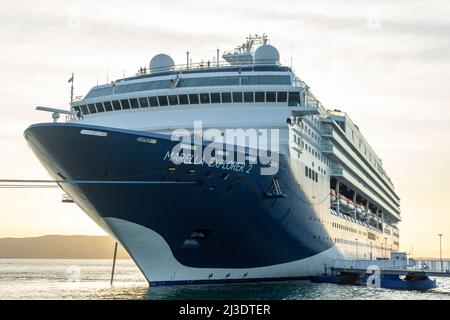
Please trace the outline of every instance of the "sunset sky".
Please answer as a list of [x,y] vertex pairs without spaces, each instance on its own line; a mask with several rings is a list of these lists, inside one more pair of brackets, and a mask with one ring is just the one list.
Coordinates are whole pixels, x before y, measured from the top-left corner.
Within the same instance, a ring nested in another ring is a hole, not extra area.
[[[328,0],[253,1],[113,1],[7,0],[0,2],[0,179],[44,179],[49,178],[25,143],[22,133],[31,123],[51,121],[50,114],[33,111],[39,105],[67,108],[70,96],[69,76],[75,72],[75,95],[84,95],[96,82],[105,83],[108,72],[110,81],[120,77],[133,74],[156,54],[164,52],[171,55],[177,64],[185,63],[185,51],[190,50],[193,61],[207,60],[215,56],[216,49],[229,50],[241,43],[249,33],[268,34],[272,44],[279,49],[282,63],[293,66],[298,76],[307,83],[315,94],[327,108],[346,111],[381,158],[400,195],[403,221],[400,226],[401,248],[409,252],[413,246],[415,256],[439,256],[439,233],[443,233],[443,255],[450,257],[450,4],[447,0],[423,1],[350,1],[340,2]],[[61,191],[57,189],[0,189],[0,237],[20,237],[50,234],[105,234],[75,204],[61,204]]]

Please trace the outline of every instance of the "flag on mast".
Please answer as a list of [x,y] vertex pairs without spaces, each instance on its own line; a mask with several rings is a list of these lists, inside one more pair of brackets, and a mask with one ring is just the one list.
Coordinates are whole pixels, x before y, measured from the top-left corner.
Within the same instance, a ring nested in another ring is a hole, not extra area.
[[73,82],[74,76],[72,72],[72,75],[70,79],[69,78],[68,83]]

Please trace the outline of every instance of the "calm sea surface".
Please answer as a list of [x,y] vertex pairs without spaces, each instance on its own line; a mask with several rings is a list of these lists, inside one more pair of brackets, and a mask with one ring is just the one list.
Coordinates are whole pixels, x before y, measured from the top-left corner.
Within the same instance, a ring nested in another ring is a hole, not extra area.
[[381,289],[368,289],[364,287],[326,284],[314,284],[307,281],[295,281],[271,283],[181,286],[148,288],[146,281],[132,261],[126,260],[117,260],[114,286],[110,288],[111,260],[18,260],[0,259],[0,299],[403,299],[450,299],[450,279],[438,278],[439,287],[430,291],[424,292]]

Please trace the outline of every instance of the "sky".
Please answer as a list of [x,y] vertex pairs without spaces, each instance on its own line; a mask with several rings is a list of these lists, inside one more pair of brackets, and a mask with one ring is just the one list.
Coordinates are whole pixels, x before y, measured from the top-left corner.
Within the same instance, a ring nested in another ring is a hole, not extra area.
[[[132,75],[158,53],[169,53],[179,65],[185,62],[188,49],[193,61],[208,60],[215,56],[216,49],[229,50],[242,43],[248,34],[268,34],[271,42],[280,51],[282,63],[293,66],[298,76],[307,83],[326,108],[346,111],[380,157],[401,198],[402,221],[400,225],[400,248],[417,256],[439,256],[439,233],[443,234],[442,243],[444,256],[450,257],[450,22],[450,3],[445,0],[426,1],[352,0],[336,2],[331,0],[225,1],[114,1],[62,0],[22,1],[1,0],[0,8],[0,179],[44,179],[49,178],[24,141],[23,132],[31,123],[50,121],[50,114],[34,111],[37,105],[67,108],[70,97],[70,74],[75,73],[75,95],[85,95],[90,87],[127,75]],[[50,234],[105,234],[76,205],[61,203],[62,192],[57,189],[0,189],[0,237],[20,237]]]

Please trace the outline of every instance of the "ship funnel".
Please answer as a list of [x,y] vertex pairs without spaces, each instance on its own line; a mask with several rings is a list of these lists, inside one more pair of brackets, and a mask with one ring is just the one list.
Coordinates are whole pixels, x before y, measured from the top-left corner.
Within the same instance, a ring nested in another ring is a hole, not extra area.
[[254,56],[255,64],[261,64],[270,65],[277,64],[279,61],[280,57],[279,53],[277,49],[271,45],[267,44],[264,44],[259,47],[255,50]]
[[158,54],[152,58],[149,65],[150,71],[152,73],[162,72],[166,71],[170,71],[173,67],[175,65],[173,60],[169,55],[165,54]]

